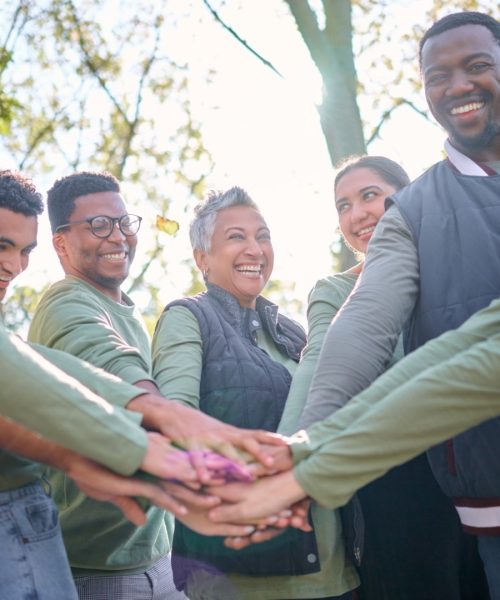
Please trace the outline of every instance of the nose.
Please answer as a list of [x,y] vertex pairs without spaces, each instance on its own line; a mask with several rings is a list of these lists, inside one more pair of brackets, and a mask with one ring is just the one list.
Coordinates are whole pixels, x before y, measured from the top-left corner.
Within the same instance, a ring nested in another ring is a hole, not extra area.
[[451,96],[462,96],[473,91],[474,85],[470,80],[466,71],[462,69],[458,69],[453,71],[451,75],[449,80],[449,84],[446,90],[446,95]]
[[363,221],[367,217],[368,213],[366,206],[363,202],[355,202],[352,206],[350,213],[351,221],[354,223],[358,223]]
[[108,238],[108,239],[122,242],[126,237],[122,232],[119,227],[119,224],[117,220],[113,225],[113,227],[111,233]]
[[261,256],[263,253],[262,248],[259,242],[256,238],[248,238],[247,243],[247,245],[245,251],[248,255],[255,256]]

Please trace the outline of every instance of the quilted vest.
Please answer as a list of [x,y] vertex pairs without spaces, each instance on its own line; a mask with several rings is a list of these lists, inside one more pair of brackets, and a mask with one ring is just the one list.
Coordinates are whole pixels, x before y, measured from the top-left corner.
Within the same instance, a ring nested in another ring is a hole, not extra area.
[[[203,348],[203,359],[200,386],[200,409],[211,416],[238,427],[276,431],[284,407],[291,381],[291,375],[284,366],[271,359],[267,353],[256,345],[256,331],[261,326],[284,353],[297,362],[306,340],[303,329],[297,323],[278,313],[278,307],[262,297],[257,298],[255,310],[241,307],[233,296],[217,286],[209,285],[207,291],[196,296],[175,301],[166,306],[165,311],[174,306],[184,306],[194,314],[199,324]],[[175,527],[172,556],[172,565],[176,587],[183,590],[191,570],[202,569],[215,573],[221,572],[260,576],[295,575],[317,572],[320,568],[314,532],[305,533],[291,528],[273,540],[237,551],[226,548],[221,538],[199,535],[178,521]]]

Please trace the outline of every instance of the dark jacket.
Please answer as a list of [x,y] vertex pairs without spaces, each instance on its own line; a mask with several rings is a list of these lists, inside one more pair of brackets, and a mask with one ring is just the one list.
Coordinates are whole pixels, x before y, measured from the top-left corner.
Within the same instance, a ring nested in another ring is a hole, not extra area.
[[[405,351],[410,352],[444,332],[456,328],[477,311],[485,307],[500,295],[500,175],[482,177],[463,175],[457,172],[445,161],[434,166],[411,185],[396,194],[393,199],[411,230],[418,251],[420,271],[420,287],[418,300],[405,333]],[[428,454],[433,471],[443,490],[460,505],[467,504],[467,499],[488,498],[496,505],[500,505],[500,419],[496,418],[459,435],[450,442],[433,447]]]
[[[233,296],[217,286],[209,285],[206,293],[172,302],[165,309],[180,305],[186,307],[196,316],[200,329],[203,348],[203,359],[200,386],[200,409],[207,414],[238,427],[276,431],[290,387],[291,375],[283,365],[271,359],[265,351],[258,347],[256,333],[258,328],[264,329],[283,352],[297,362],[306,340],[303,329],[295,322],[280,314],[276,305],[261,297],[257,298],[256,309],[242,308]],[[271,541],[238,551],[225,548],[221,538],[201,536],[178,522],[175,527],[172,558],[174,580],[178,589],[183,589],[190,572],[198,567],[214,572],[228,572],[258,576],[307,574],[320,570],[314,533],[306,533],[291,529]]]

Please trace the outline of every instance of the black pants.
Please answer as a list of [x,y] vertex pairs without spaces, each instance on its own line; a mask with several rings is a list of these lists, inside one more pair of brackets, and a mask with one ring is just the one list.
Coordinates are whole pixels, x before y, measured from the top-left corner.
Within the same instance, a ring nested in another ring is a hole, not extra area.
[[361,600],[488,600],[489,596],[485,575],[477,549],[475,537],[463,533],[457,513],[451,501],[440,489],[432,473],[426,455],[421,455],[404,465],[394,468],[383,477],[366,486],[358,492],[365,520],[365,540],[363,560],[359,570],[361,579],[360,596]]

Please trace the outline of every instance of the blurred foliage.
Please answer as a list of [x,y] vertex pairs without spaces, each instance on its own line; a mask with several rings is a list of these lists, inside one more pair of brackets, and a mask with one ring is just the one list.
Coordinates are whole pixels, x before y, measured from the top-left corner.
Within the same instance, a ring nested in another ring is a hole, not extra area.
[[[188,66],[174,61],[169,52],[169,35],[180,15],[169,15],[164,3],[153,0],[144,0],[139,7],[132,0],[41,0],[35,3],[20,0],[17,4],[5,3],[0,7],[2,22],[0,45],[0,149],[13,160],[13,167],[49,182],[69,172],[86,169],[107,170],[123,181],[123,189],[130,207],[139,206],[151,235],[144,237],[147,248],[145,262],[134,265],[128,291],[147,291],[151,298],[149,310],[158,312],[157,288],[148,275],[152,267],[166,272],[167,262],[163,252],[162,230],[154,227],[154,214],[167,219],[172,201],[183,204],[185,211],[203,195],[205,178],[212,168],[211,156],[204,145],[199,125],[191,114],[188,79]],[[18,291],[9,298],[9,312],[16,316],[8,320],[9,326],[16,327],[28,316],[35,303],[27,303],[23,291]],[[31,288],[31,296],[36,298],[36,290]],[[184,9],[189,15],[189,2]]]
[[[170,219],[173,201],[187,211],[203,195],[205,179],[214,165],[190,106],[189,65],[175,59],[171,39],[180,19],[190,19],[195,0],[187,0],[169,12],[169,3],[144,0],[139,5],[134,0],[19,0],[0,4],[0,150],[13,161],[11,165],[48,182],[75,169],[109,170],[123,181],[128,204],[140,206],[149,232],[144,260],[135,263],[128,291],[144,293],[147,320],[153,323],[166,299],[160,297],[160,281],[168,269],[166,233],[154,227],[155,214]],[[410,30],[403,30],[392,16],[392,0],[274,0],[280,16],[293,20],[324,82],[324,96],[319,112],[332,163],[349,154],[363,152],[378,137],[395,110],[407,104],[425,116],[428,112],[422,94],[414,95],[420,86],[416,55],[417,41],[432,21],[454,10],[475,9],[495,14],[498,9],[496,0],[435,0],[425,22],[413,24]],[[40,289],[26,287],[15,290],[9,300],[7,323],[12,327],[19,328],[31,313]],[[267,293],[294,312],[293,288],[273,281]],[[204,286],[190,259],[180,260],[191,274],[191,282],[181,284],[186,293],[196,293]],[[353,260],[337,239],[333,242],[335,270],[345,269]],[[397,57],[387,52],[387,44],[398,47]],[[213,0],[217,9],[223,8],[227,0]],[[254,0],[240,0],[243,18],[245,3]]]

